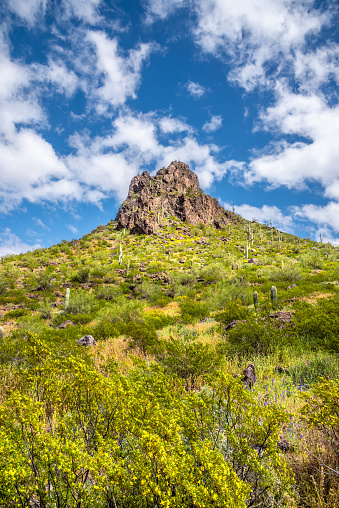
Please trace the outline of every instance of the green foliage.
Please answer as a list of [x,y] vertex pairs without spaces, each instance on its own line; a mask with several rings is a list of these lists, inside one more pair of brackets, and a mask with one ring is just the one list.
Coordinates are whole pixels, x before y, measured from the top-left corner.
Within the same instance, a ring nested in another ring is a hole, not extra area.
[[228,341],[227,348],[230,354],[247,355],[266,355],[283,348],[285,346],[294,344],[298,341],[298,337],[293,334],[293,330],[291,326],[287,326],[283,329],[277,328],[273,320],[267,319],[256,319],[252,316],[245,321],[241,321],[232,329],[227,334]]
[[6,321],[20,317],[28,314],[28,313],[27,309],[23,308],[20,308],[16,309],[6,312],[4,316],[3,315],[3,320]]
[[314,359],[309,361],[296,364],[289,369],[291,379],[294,384],[311,385],[320,381],[321,379],[328,380],[335,378],[339,378],[339,366],[337,357],[329,357],[321,358],[317,357]]
[[[314,387],[311,393],[307,394],[300,394],[305,402],[302,411],[304,418],[310,426],[317,429],[322,435],[325,441],[334,452],[337,459],[339,455],[339,414],[338,410],[339,404],[339,379],[334,379],[323,381]],[[337,460],[337,470],[329,469],[333,473],[339,476],[339,465]]]
[[282,499],[293,482],[283,459],[279,456],[276,445],[279,427],[285,419],[285,415],[275,407],[259,408],[252,395],[230,376],[224,374],[216,377],[209,388],[199,393],[187,393],[177,389],[174,382],[157,367],[139,362],[124,378],[112,365],[108,375],[99,374],[89,362],[71,355],[62,357],[49,345],[31,336],[25,351],[26,361],[21,374],[26,387],[25,394],[14,390],[0,407],[0,496],[6,507],[29,506],[33,501],[43,506],[81,506],[85,508],[114,506],[121,508],[158,506],[197,508],[222,506],[228,508],[260,507],[275,499]]
[[242,283],[238,280],[235,284],[228,281],[221,281],[207,289],[206,294],[206,298],[207,302],[211,309],[220,310],[226,306],[230,302],[241,302],[242,305],[249,305],[251,302],[251,293],[246,283]]
[[0,279],[0,296],[5,294],[9,286],[8,282],[6,278],[2,276]]
[[52,288],[52,278],[51,269],[47,268],[49,269],[42,270],[37,274],[36,279],[35,287],[40,287],[44,291]]
[[296,282],[302,278],[302,271],[297,265],[293,264],[289,264],[283,268],[274,267],[269,269],[267,273],[268,279],[272,281],[281,281]]
[[133,321],[136,322],[143,322],[144,318],[144,310],[145,306],[143,302],[136,300],[128,300],[125,298],[120,298],[116,301],[106,305],[98,312],[97,317],[98,322],[117,323],[121,322],[128,323]]
[[203,302],[199,302],[192,300],[188,298],[183,298],[179,303],[181,313],[180,318],[182,322],[186,324],[193,323],[202,319],[209,316],[209,309],[207,304]]
[[174,374],[194,385],[198,378],[214,371],[220,366],[222,359],[222,354],[209,344],[203,344],[197,340],[198,338],[196,334],[186,332],[176,337],[171,335],[168,341],[163,341],[161,349],[156,358],[169,374]]
[[319,269],[323,268],[324,265],[320,252],[314,251],[308,253],[301,257],[301,261],[303,262],[306,267],[314,269]]
[[216,314],[215,319],[221,323],[227,325],[236,320],[245,320],[250,315],[247,306],[242,305],[240,301],[229,301],[226,305],[223,311]]
[[89,267],[83,267],[78,270],[76,274],[72,277],[72,281],[81,283],[85,283],[89,282],[91,275],[91,271]]
[[316,305],[300,302],[295,307],[296,311],[295,316],[295,320],[298,333],[302,336],[314,347],[321,347],[322,349],[339,352],[339,316],[338,311],[339,295],[334,295],[331,299],[321,298]]
[[113,285],[115,286],[105,286],[101,287],[97,290],[96,295],[98,299],[103,299],[109,301],[118,299],[118,298],[122,297],[122,292],[119,286]]
[[77,314],[86,313],[90,313],[94,308],[95,304],[95,300],[94,295],[84,290],[73,290],[70,294],[69,302],[67,308],[67,313]]
[[40,315],[43,319],[50,319],[52,316],[52,310],[53,308],[51,303],[49,299],[47,298],[45,298],[45,299],[39,302],[37,309]]

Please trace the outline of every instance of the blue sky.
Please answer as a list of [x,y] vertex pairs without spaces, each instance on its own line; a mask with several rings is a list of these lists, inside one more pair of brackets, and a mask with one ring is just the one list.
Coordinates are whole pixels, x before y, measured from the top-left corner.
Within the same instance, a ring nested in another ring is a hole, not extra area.
[[115,217],[120,204],[126,196],[131,177],[146,169],[155,171],[175,160],[181,160],[197,173],[203,190],[248,219],[253,218],[301,236],[339,243],[339,21],[337,1],[287,0],[47,0],[2,0],[0,8],[1,26],[0,45],[0,256],[79,237]]

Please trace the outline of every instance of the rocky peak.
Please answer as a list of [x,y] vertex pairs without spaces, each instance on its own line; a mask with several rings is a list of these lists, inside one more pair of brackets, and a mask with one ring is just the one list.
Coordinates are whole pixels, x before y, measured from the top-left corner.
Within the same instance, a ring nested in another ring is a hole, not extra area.
[[224,210],[215,199],[205,194],[200,188],[198,177],[194,172],[190,170],[188,165],[178,161],[174,161],[166,168],[161,168],[153,178],[147,171],[135,176],[131,181],[127,198],[121,206],[116,218],[119,229],[126,228],[133,233],[146,234],[155,234],[161,227],[161,222],[165,217],[173,216],[192,225],[203,223],[218,228],[232,220],[232,214]]

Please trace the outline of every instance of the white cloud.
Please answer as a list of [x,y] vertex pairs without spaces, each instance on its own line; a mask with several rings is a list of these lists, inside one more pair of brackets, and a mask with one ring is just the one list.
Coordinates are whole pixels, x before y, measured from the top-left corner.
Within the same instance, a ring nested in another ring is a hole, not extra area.
[[[285,215],[278,207],[274,206],[264,205],[261,207],[257,207],[247,204],[240,205],[234,205],[234,212],[239,215],[240,215],[248,220],[252,220],[254,219],[263,224],[269,225],[271,220],[273,227],[285,231],[292,232],[294,228],[294,220],[292,215]],[[233,204],[225,202],[219,200],[222,206],[228,210],[232,210]]]
[[294,215],[300,218],[309,220],[318,225],[319,226],[332,228],[335,232],[339,232],[339,203],[332,201],[325,205],[326,206],[321,206],[312,204],[308,204],[297,207],[294,208]]
[[200,99],[207,91],[207,89],[198,83],[196,82],[189,81],[186,85],[186,88],[190,95],[195,98],[198,99]]
[[187,131],[191,131],[192,129],[188,124],[176,118],[168,117],[164,117],[160,119],[159,124],[161,130],[165,133],[175,133]]
[[204,52],[231,58],[233,68],[230,78],[237,82],[248,91],[257,85],[267,83],[267,77],[265,66],[267,62],[282,65],[291,52],[304,44],[306,36],[319,30],[327,18],[312,9],[313,2],[308,0],[297,2],[293,0],[243,0],[239,3],[232,0],[198,0],[194,3],[198,18],[198,22],[194,31],[195,39]]
[[1,139],[0,146],[0,211],[6,211],[11,210],[20,204],[22,200],[26,199],[30,202],[39,202],[47,199],[60,200],[66,200],[72,197],[80,197],[79,189],[69,179],[69,171],[63,162],[58,158],[50,144],[30,129],[21,129],[5,139]]
[[62,3],[65,10],[67,16],[70,17],[74,16],[77,18],[93,25],[97,24],[101,19],[98,10],[99,7],[102,2],[101,0],[62,0]]
[[319,47],[314,51],[305,52],[298,50],[295,55],[294,64],[294,68],[295,76],[302,90],[314,92],[318,91],[322,84],[326,83],[332,78],[338,85],[339,81],[339,68],[338,64],[339,58],[339,45],[329,43],[325,46]]
[[9,229],[11,228],[5,228],[0,234],[0,256],[4,256],[8,254],[18,254],[39,248],[42,246],[39,244],[30,245],[24,242]]
[[45,230],[50,231],[50,228],[45,224],[43,222],[40,218],[33,218],[34,223],[38,226]]
[[50,58],[48,65],[44,65],[38,64],[31,67],[33,73],[34,70],[34,80],[40,83],[44,86],[49,83],[55,86],[57,92],[64,94],[67,97],[71,97],[74,93],[80,84],[80,81],[78,77],[73,71],[66,67],[66,64],[59,59],[54,61]]
[[187,4],[187,0],[147,0],[146,5],[146,22],[151,23],[158,19],[164,19],[174,12],[179,8],[183,7]]
[[[135,115],[131,112],[126,112],[115,119],[112,125],[112,133],[104,137],[98,137],[92,140],[86,133],[72,137],[71,142],[76,151],[74,155],[67,157],[65,161],[75,179],[86,189],[95,189],[100,192],[91,198],[98,204],[103,199],[113,193],[119,199],[123,199],[127,193],[130,180],[142,169],[151,165],[157,168],[168,165],[172,160],[182,160],[189,164],[198,176],[202,187],[206,189],[212,185],[215,180],[220,180],[236,162],[232,160],[221,164],[217,158],[219,148],[212,144],[201,144],[192,136],[188,135],[176,137],[162,141],[162,129],[167,123],[168,117],[163,118],[153,114]],[[171,117],[171,129],[180,125],[181,120]]]
[[276,131],[284,135],[295,135],[307,139],[307,141],[282,141],[271,146],[270,153],[265,153],[254,158],[245,172],[246,182],[251,183],[265,180],[275,187],[282,185],[292,188],[304,188],[308,181],[318,182],[324,187],[326,196],[332,198],[339,199],[339,106],[329,107],[322,97],[314,94],[310,95],[294,94],[284,87],[280,87],[275,105],[267,109],[261,116],[262,126],[265,130]]
[[78,233],[78,229],[73,225],[68,225],[66,226],[73,234],[77,234]]
[[210,121],[205,123],[202,128],[203,128],[204,131],[209,132],[213,132],[221,128],[222,124],[222,116],[220,115],[215,115],[211,117]]
[[6,0],[9,7],[13,12],[25,21],[31,26],[35,24],[39,15],[42,16],[45,14],[46,6],[49,0]]
[[117,38],[109,39],[104,32],[96,31],[90,31],[87,36],[88,40],[92,43],[95,49],[97,60],[97,69],[103,81],[103,85],[96,88],[94,94],[100,100],[110,104],[115,107],[120,106],[129,98],[135,98],[137,89],[140,83],[142,66],[148,58],[151,52],[155,49],[155,45],[148,43],[139,44],[137,48],[130,51],[127,57],[123,56],[121,51],[118,46]]

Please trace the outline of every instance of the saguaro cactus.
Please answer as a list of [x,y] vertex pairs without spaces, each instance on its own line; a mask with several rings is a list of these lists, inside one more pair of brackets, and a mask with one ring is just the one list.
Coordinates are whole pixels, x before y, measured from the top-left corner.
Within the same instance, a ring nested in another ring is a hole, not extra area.
[[128,258],[127,262],[126,271],[126,276],[128,276],[129,272],[130,265],[130,261]]
[[64,306],[66,312],[67,309],[69,304],[70,294],[70,288],[66,288],[65,301]]
[[276,304],[277,302],[277,288],[274,286],[272,286],[271,289],[271,300],[272,304]]
[[249,247],[248,242],[246,239],[246,244],[245,251],[246,259],[248,259]]
[[120,242],[119,253],[119,263],[120,265],[122,264],[123,256],[122,245]]
[[259,303],[258,296],[258,295],[257,291],[254,291],[253,296],[253,302],[255,307],[257,307]]

